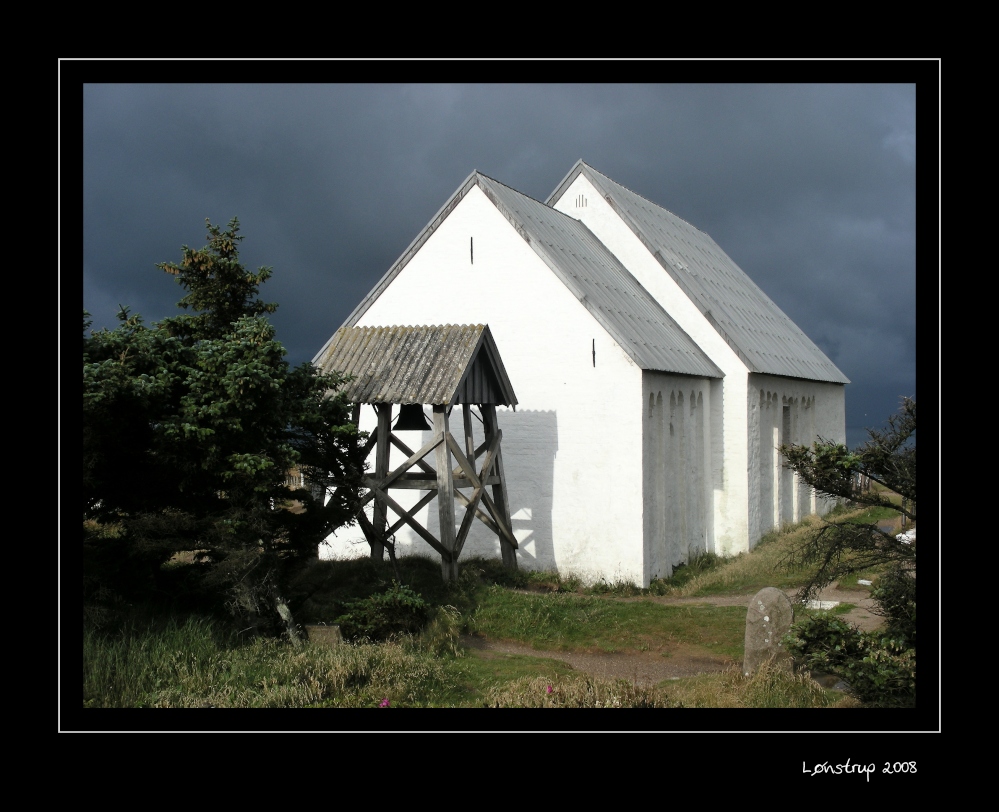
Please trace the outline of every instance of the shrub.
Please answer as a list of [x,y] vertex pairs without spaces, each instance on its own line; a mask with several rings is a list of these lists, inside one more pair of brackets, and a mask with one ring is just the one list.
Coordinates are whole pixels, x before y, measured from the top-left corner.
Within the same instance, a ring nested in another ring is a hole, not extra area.
[[389,588],[366,598],[346,604],[346,612],[334,621],[340,625],[342,635],[349,640],[367,639],[373,641],[385,640],[396,634],[416,634],[429,619],[431,607],[420,595],[409,588],[394,581]]
[[916,643],[916,579],[902,566],[895,566],[877,579],[872,595],[877,605],[873,611],[886,619],[886,633],[891,637],[905,639],[914,648]]
[[916,654],[906,638],[883,632],[865,632],[827,614],[819,614],[795,624],[785,642],[786,647],[798,663],[814,671],[836,674],[849,684],[851,693],[858,699],[868,705],[890,707],[915,707]]
[[419,650],[438,657],[449,657],[460,658],[464,656],[464,650],[460,643],[460,637],[463,620],[461,614],[454,606],[447,605],[439,607],[432,619],[414,641],[415,647]]

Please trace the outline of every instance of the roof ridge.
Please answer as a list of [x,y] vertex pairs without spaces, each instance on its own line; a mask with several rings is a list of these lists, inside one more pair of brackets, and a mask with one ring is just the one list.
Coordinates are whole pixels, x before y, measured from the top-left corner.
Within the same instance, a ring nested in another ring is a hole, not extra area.
[[483,178],[506,188],[520,196],[524,197],[549,209],[571,219],[576,220],[569,215],[559,211],[545,202],[537,199],[499,180],[480,172],[474,173]]
[[694,225],[681,216],[621,183],[613,179],[581,160],[580,165],[591,172],[596,174],[610,183],[620,187],[643,200],[653,206],[669,214],[698,232],[710,238],[710,234]]

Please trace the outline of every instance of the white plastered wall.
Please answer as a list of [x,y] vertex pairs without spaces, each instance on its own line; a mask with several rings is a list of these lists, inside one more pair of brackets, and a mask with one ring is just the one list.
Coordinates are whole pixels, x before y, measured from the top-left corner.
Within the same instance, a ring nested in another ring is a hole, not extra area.
[[[456,324],[488,323],[519,401],[516,411],[498,407],[504,463],[520,566],[529,569],[553,568],[585,578],[644,582],[642,495],[638,486],[642,460],[642,409],[638,407],[643,374],[477,187],[472,188],[361,318],[357,326]],[[482,523],[475,520],[460,559],[475,555],[499,556],[499,541]],[[349,544],[363,536],[355,525],[331,536],[322,556],[366,555],[368,546]],[[436,555],[423,540],[405,528],[396,535],[400,552]],[[436,499],[417,516],[436,536],[438,532]],[[404,508],[415,503],[422,491],[392,491]],[[449,420],[452,432],[461,443],[461,407],[456,405]],[[373,409],[362,410],[362,429],[374,429]],[[403,438],[414,450],[421,444],[418,432]],[[393,448],[390,469],[402,463],[404,457]],[[481,424],[472,420],[477,444],[482,441]],[[459,523],[465,509],[456,501],[456,517]]]
[[750,536],[754,546],[765,533],[788,522],[798,521],[812,513],[824,514],[833,506],[833,501],[819,497],[794,474],[783,466],[778,447],[786,443],[810,445],[819,438],[845,443],[845,389],[844,385],[753,373],[749,378],[749,389],[747,399],[747,416],[750,432]]
[[712,381],[711,422],[713,429],[710,448],[711,536],[708,540],[708,550],[723,555],[734,555],[748,550],[750,537],[749,514],[750,489],[746,473],[749,464],[748,427],[745,407],[748,369],[722,337],[628,226],[605,200],[585,176],[579,174],[553,207],[584,222],[724,373],[723,379]]
[[644,377],[643,395],[644,411],[644,457],[643,478],[646,562],[645,585],[653,579],[667,579],[678,564],[688,562],[697,555],[709,550],[713,516],[708,507],[711,496],[711,381],[707,379],[646,371]]

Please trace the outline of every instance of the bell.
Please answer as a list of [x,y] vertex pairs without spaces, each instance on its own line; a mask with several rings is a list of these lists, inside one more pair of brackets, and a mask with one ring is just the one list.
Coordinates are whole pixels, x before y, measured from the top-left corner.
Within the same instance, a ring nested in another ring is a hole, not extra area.
[[431,431],[432,427],[428,422],[426,418],[421,404],[402,404],[399,416],[394,427],[396,431]]

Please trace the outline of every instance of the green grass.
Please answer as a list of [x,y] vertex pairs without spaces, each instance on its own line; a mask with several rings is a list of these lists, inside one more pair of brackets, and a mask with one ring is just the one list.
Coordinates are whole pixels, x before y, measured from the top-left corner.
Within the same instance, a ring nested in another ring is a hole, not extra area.
[[[392,707],[848,707],[851,702],[791,673],[765,673],[746,680],[740,673],[745,627],[744,606],[666,605],[644,598],[660,595],[691,597],[751,593],[766,586],[794,588],[809,572],[780,570],[779,563],[788,549],[819,525],[812,519],[766,537],[753,552],[728,560],[706,555],[645,590],[624,582],[585,585],[578,579],[553,573],[509,572],[496,560],[464,559],[458,583],[443,584],[438,561],[417,557],[399,560],[402,579],[436,609],[435,617],[422,633],[379,644],[344,645],[332,648],[309,644],[297,649],[275,640],[243,640],[220,621],[200,616],[159,621],[147,617],[118,629],[90,627],[84,635],[84,706],[89,707],[378,707],[386,698]],[[592,652],[644,652],[666,657],[676,654],[728,659],[734,666],[727,672],[673,681],[646,690],[618,681],[601,681],[573,671],[565,662],[544,657],[465,651],[458,643],[460,632],[517,642],[541,650]],[[330,622],[342,613],[345,604],[384,590],[395,578],[390,564],[362,560],[314,563],[302,569],[289,585],[288,597],[299,623]],[[846,613],[851,605],[843,603],[833,613]]]
[[464,707],[481,707],[488,703],[491,694],[523,681],[543,680],[547,685],[574,679],[577,675],[567,663],[554,659],[513,654],[490,654],[490,656],[466,656],[459,666],[464,677]]
[[745,627],[745,607],[675,606],[642,601],[626,601],[574,594],[523,594],[493,586],[481,592],[467,625],[470,632],[501,640],[516,640],[538,649],[598,652],[616,652],[628,650],[655,651],[667,656],[681,645],[700,649],[706,654],[741,659]]
[[766,587],[775,587],[783,589],[795,588],[805,581],[812,571],[809,567],[788,568],[784,563],[789,551],[821,526],[820,519],[810,517],[802,522],[765,535],[752,551],[727,560],[722,560],[685,580],[676,587],[665,591],[666,595],[681,597],[692,597],[753,592]]
[[876,524],[880,522],[893,521],[899,517],[898,511],[885,507],[869,507],[844,520],[846,521],[858,524]]

